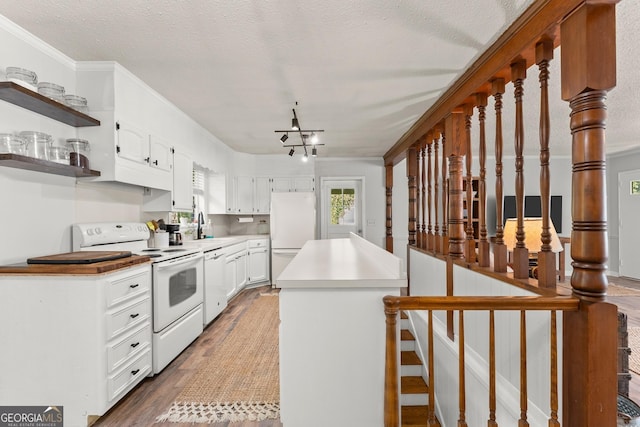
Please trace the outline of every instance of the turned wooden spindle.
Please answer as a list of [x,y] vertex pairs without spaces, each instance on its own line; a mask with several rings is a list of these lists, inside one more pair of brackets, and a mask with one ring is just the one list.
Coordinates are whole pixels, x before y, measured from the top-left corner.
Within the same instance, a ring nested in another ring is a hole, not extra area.
[[463,109],[464,113],[465,133],[464,132],[465,155],[466,176],[465,180],[466,192],[466,229],[465,258],[468,263],[476,263],[476,250],[475,233],[473,221],[474,217],[473,190],[472,161],[471,136],[471,118],[473,114],[473,105],[466,104]]
[[529,425],[527,418],[528,405],[527,380],[527,346],[526,323],[526,311],[522,310],[520,313],[520,418],[518,421],[518,427],[528,427]]
[[487,423],[487,427],[498,427],[496,419],[496,365],[495,342],[495,315],[494,310],[490,310],[489,323],[489,418]]
[[481,267],[490,267],[490,246],[487,237],[486,214],[486,143],[485,126],[487,99],[487,93],[477,93],[475,97],[478,110],[479,128],[479,154],[480,172],[478,186],[478,192],[479,228],[478,253],[478,265]]
[[[427,201],[426,205],[427,213],[427,225],[425,237],[426,242],[425,249],[430,251],[433,250],[433,244],[432,213],[432,138],[433,140],[432,133],[430,132],[426,141],[427,159]],[[424,221],[423,223],[423,230],[424,228]]]
[[557,320],[556,311],[551,311],[550,316],[551,323],[550,326],[550,417],[548,427],[561,427],[558,418],[558,363],[557,340]]
[[383,297],[386,326],[385,369],[384,415],[384,423],[385,427],[398,427],[400,419],[399,408],[398,372],[397,347],[397,320],[399,309],[399,301],[396,297],[387,296]]
[[523,84],[526,77],[526,62],[523,58],[515,61],[511,65],[511,76],[514,87],[515,109],[515,136],[514,140],[515,154],[515,183],[517,223],[516,230],[516,241],[512,256],[512,266],[514,273],[514,278],[519,279],[527,279],[529,276],[529,263],[528,250],[525,246],[524,215],[524,159],[523,155],[524,143],[523,100],[524,91]]
[[386,201],[386,235],[385,244],[387,252],[393,253],[393,238],[392,221],[392,217],[393,173],[393,165],[385,165],[385,179]]
[[443,124],[442,129],[442,166],[441,170],[442,178],[442,186],[441,190],[442,198],[442,221],[441,244],[441,250],[443,255],[447,255],[449,251],[448,222],[448,189],[449,189],[447,177],[447,160],[446,149],[448,145],[446,142],[445,127]]
[[426,154],[426,150],[425,139],[423,138],[421,143],[422,145],[420,149],[420,244],[417,246],[423,249],[427,247],[426,238],[426,229],[425,225],[426,221],[426,210],[427,206],[426,199],[426,174],[425,170]]
[[548,86],[549,74],[548,65],[553,56],[553,40],[546,38],[536,44],[536,62],[539,68],[539,79],[541,91],[540,106],[540,122],[539,126],[540,140],[540,186],[542,225],[541,240],[541,251],[537,254],[538,270],[537,278],[539,287],[550,288],[555,288],[557,276],[556,271],[556,256],[551,250],[550,213],[550,167],[549,136],[550,128]]
[[412,246],[416,246],[417,199],[417,172],[416,168],[417,164],[417,151],[415,147],[412,147],[407,150],[406,163],[408,187],[408,244]]
[[438,206],[439,198],[439,160],[438,162],[440,130],[436,128],[433,135],[434,155],[434,199],[433,203],[434,215],[434,239],[433,250],[436,254],[441,252],[440,228],[439,225],[439,204]]
[[507,249],[504,242],[503,213],[503,179],[502,175],[503,171],[502,155],[503,149],[502,122],[502,96],[505,91],[505,82],[503,78],[498,78],[491,81],[491,93],[494,98],[494,105],[496,122],[495,125],[495,169],[496,181],[495,185],[496,201],[496,239],[493,246],[494,262],[494,271],[503,273],[507,271]]
[[424,152],[419,142],[416,149],[416,166],[417,178],[416,183],[417,187],[416,196],[416,207],[417,211],[416,218],[416,246],[420,249],[422,246],[422,227],[424,223],[422,220],[423,218],[423,207],[422,200],[424,200],[424,184],[421,164],[424,157]]
[[458,324],[459,332],[458,336],[459,366],[459,417],[457,425],[459,427],[467,427],[466,418],[466,391],[465,368],[465,342],[464,319],[464,311],[459,309],[459,326]]

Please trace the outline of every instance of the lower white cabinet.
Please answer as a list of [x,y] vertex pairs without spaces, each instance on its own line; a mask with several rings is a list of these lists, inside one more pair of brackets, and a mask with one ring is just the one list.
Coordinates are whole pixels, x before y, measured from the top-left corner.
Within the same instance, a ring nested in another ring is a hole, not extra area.
[[0,342],[10,343],[11,351],[0,351],[0,402],[6,405],[57,405],[64,407],[64,426],[84,426],[104,413],[151,372],[152,358],[151,333],[151,272],[149,264],[97,275],[47,276],[0,275]]
[[247,283],[247,255],[246,242],[242,242],[234,245],[228,248],[225,266],[225,287],[227,294],[227,298],[230,299],[245,287]]
[[256,239],[248,240],[247,244],[248,250],[248,276],[247,283],[252,284],[262,282],[269,280],[269,240],[265,238],[266,239]]

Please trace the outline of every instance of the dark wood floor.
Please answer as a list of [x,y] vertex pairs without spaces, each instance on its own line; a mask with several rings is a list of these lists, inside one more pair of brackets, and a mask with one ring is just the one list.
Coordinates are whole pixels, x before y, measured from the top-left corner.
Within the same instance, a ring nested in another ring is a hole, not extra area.
[[234,427],[282,427],[282,423],[278,420],[251,421],[241,422],[229,422],[210,424],[178,423],[155,423],[155,419],[169,408],[174,399],[182,390],[187,380],[198,368],[199,362],[218,346],[235,326],[240,318],[260,293],[269,292],[278,292],[269,286],[244,290],[231,301],[223,313],[208,326],[200,337],[171,363],[158,375],[151,378],[147,378],[93,425],[104,427],[111,426],[123,427],[162,425],[174,427],[199,426]]

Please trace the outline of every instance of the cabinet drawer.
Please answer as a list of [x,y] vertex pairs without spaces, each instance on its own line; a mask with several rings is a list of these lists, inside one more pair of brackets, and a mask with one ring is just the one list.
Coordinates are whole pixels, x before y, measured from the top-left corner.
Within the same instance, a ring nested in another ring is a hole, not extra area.
[[108,372],[111,373],[143,351],[150,347],[151,343],[151,326],[150,322],[146,322],[143,326],[133,331],[123,339],[107,346],[107,352]]
[[144,378],[151,370],[152,356],[150,347],[130,363],[126,365],[123,369],[112,376],[108,377],[108,400],[111,401],[125,393]]
[[258,248],[267,247],[269,246],[268,239],[256,239],[254,240],[248,240],[248,248]]
[[148,292],[150,288],[151,275],[148,271],[136,275],[111,282],[107,288],[107,306],[110,307],[123,301]]
[[135,301],[131,304],[122,308],[107,313],[107,340],[108,340],[125,331],[150,319],[151,307],[151,301],[149,297]]

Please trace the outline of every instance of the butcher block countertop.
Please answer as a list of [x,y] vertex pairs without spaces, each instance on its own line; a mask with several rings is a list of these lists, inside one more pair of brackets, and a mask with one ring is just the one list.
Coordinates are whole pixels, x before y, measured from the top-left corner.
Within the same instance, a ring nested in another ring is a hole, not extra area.
[[111,260],[85,264],[30,264],[24,263],[4,266],[0,266],[0,275],[90,275],[107,273],[121,269],[130,267],[150,262],[150,257],[146,256],[132,255],[127,257]]

